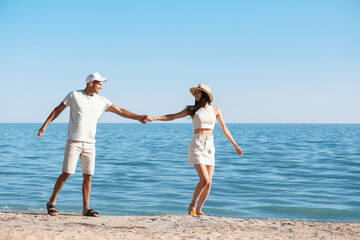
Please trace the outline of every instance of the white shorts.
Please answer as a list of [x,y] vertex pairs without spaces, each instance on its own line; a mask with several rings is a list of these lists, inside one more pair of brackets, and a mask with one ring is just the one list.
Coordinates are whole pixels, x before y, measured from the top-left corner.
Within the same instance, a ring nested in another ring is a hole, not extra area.
[[93,143],[71,140],[67,140],[65,151],[62,171],[66,173],[71,173],[71,174],[75,173],[76,166],[79,158],[80,157],[82,169],[82,173],[85,174],[92,175],[94,174],[95,164],[95,143]]
[[211,165],[215,165],[215,150],[213,136],[208,136],[196,134],[194,134],[191,142],[188,148],[188,164],[198,164]]

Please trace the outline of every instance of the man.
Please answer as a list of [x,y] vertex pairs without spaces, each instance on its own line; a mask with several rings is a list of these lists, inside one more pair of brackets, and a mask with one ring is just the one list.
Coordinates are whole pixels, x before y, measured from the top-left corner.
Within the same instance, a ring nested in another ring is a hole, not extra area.
[[38,132],[38,137],[42,138],[47,126],[58,117],[61,112],[68,106],[70,106],[70,115],[68,129],[68,137],[64,157],[62,173],[58,178],[54,187],[53,194],[46,205],[48,213],[53,216],[57,216],[57,212],[55,207],[57,196],[68,178],[74,173],[80,155],[83,176],[83,184],[82,188],[83,198],[83,215],[96,217],[100,215],[89,207],[89,203],[91,188],[91,178],[94,173],[95,161],[95,138],[97,122],[103,112],[107,111],[115,113],[123,117],[140,121],[142,123],[146,123],[147,116],[134,114],[113,104],[104,97],[98,95],[104,82],[108,79],[101,77],[99,73],[92,73],[86,79],[86,88],[82,90],[71,91],[60,104],[54,109]]

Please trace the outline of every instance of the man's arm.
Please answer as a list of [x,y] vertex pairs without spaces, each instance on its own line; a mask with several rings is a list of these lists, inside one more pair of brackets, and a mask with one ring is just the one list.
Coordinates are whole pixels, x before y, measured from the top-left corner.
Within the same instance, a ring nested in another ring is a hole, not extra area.
[[146,115],[138,115],[127,110],[119,107],[113,104],[109,107],[108,111],[117,114],[122,117],[131,119],[136,120],[137,120],[142,123],[145,124],[148,116]]
[[47,126],[60,115],[60,114],[66,107],[66,105],[62,102],[54,109],[46,120],[42,127],[40,128],[38,133],[38,137],[42,138],[43,136],[44,131],[45,131]]

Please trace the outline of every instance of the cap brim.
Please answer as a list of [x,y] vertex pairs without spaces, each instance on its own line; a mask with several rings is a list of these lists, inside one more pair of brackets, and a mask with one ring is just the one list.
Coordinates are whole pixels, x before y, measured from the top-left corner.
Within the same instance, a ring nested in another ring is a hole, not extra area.
[[105,82],[108,80],[105,78],[96,78],[98,79],[94,79],[91,81],[96,81]]
[[86,80],[86,82],[87,84],[92,81],[96,81],[105,82],[108,80],[105,78],[101,78],[101,81],[100,79]]

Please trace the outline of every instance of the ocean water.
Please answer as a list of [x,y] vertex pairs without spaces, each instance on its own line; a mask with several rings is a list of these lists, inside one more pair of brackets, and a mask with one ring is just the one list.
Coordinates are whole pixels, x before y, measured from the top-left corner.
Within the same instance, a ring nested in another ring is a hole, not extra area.
[[[245,218],[288,219],[330,221],[360,221],[360,125],[316,124],[227,124],[230,131],[245,153],[245,157],[239,157],[217,124],[214,132],[216,153],[216,164],[211,193],[202,210],[209,215]],[[98,124],[96,150],[96,166],[92,189],[90,206],[104,215],[145,215],[186,214],[198,177],[193,166],[187,164],[187,148],[192,136],[192,124],[174,124],[152,123],[145,125],[135,124]],[[0,211],[45,211],[45,204],[49,198],[56,180],[61,171],[68,124],[52,124],[47,128],[44,139],[37,139],[37,132],[42,124],[0,124]],[[59,212],[82,212],[82,180],[80,162],[75,174],[71,176],[58,196],[57,207]]]

